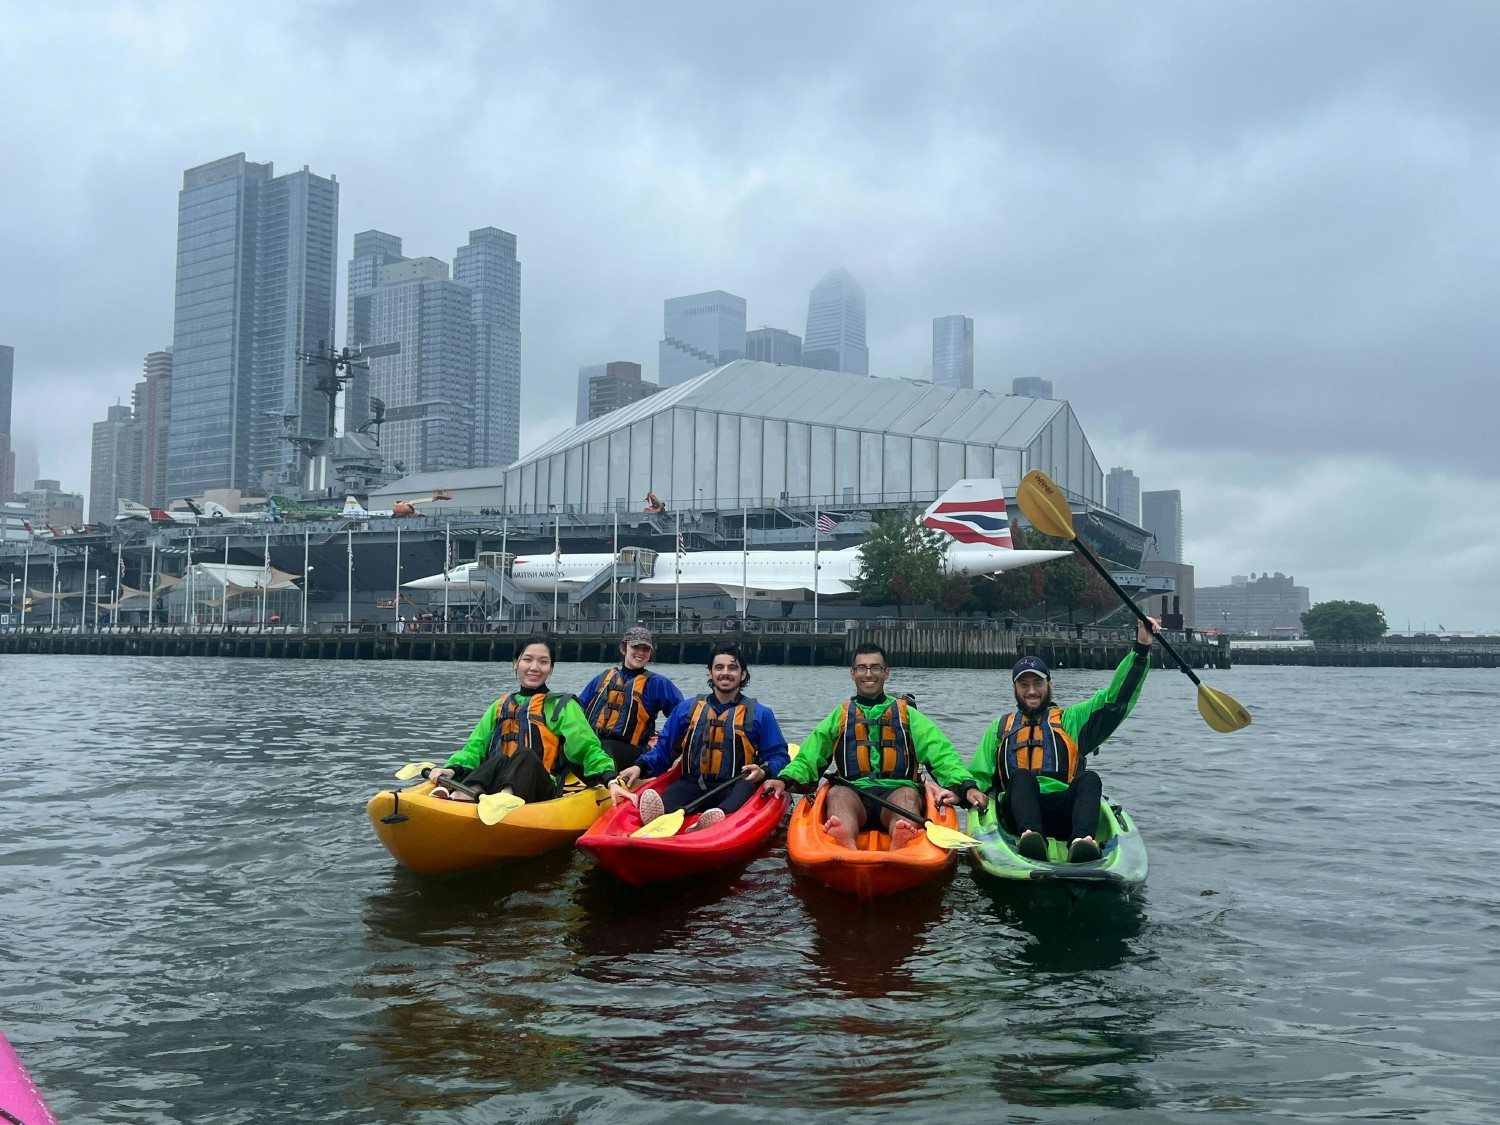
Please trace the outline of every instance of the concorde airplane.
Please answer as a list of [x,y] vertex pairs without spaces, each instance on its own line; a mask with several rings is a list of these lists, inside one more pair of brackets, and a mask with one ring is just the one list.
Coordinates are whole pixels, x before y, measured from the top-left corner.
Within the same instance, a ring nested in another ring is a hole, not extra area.
[[[652,576],[625,581],[642,592],[720,592],[738,596],[748,589],[749,597],[773,597],[779,593],[812,592],[815,562],[813,550],[692,551],[675,559],[669,552],[658,555]],[[943,558],[947,573],[973,576],[996,573],[1067,556],[1067,552],[1013,550],[1002,485],[993,479],[960,480],[924,512],[923,523],[953,537]],[[610,553],[548,554],[515,556],[509,576],[518,588],[536,593],[565,592],[581,587],[609,565],[613,557]],[[816,589],[820,597],[852,593],[862,565],[860,547],[818,551]],[[443,573],[405,583],[405,588],[456,593],[483,592],[486,583],[473,573],[478,564],[468,562]]]

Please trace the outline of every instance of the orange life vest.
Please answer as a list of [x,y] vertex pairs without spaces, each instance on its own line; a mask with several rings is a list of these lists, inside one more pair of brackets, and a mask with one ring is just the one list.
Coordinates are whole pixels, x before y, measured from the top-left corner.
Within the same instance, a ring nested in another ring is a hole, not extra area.
[[1078,772],[1079,753],[1077,744],[1063,727],[1061,708],[1052,707],[1044,719],[1037,717],[1028,718],[1018,711],[1007,716],[999,734],[999,750],[997,761],[1002,787],[1015,772],[1023,770],[1070,783]]
[[708,695],[697,697],[693,711],[688,721],[683,756],[683,777],[705,776],[727,780],[758,759],[758,754],[754,741],[754,720],[756,700],[747,698],[717,711]]
[[571,694],[539,692],[527,696],[514,692],[503,697],[494,704],[494,727],[486,757],[498,753],[509,758],[523,745],[535,752],[550,773],[558,774],[563,764],[563,737],[549,728],[543,711],[549,700],[558,701],[552,712],[554,719],[571,699]]
[[620,668],[610,668],[604,675],[596,694],[590,704],[588,719],[600,738],[626,742],[633,746],[640,746],[651,719],[643,701],[649,675],[644,670],[628,678]]
[[880,715],[868,719],[858,705],[857,699],[850,699],[843,707],[835,759],[839,774],[851,780],[864,778],[918,780],[918,764],[914,753],[906,698],[896,697]]

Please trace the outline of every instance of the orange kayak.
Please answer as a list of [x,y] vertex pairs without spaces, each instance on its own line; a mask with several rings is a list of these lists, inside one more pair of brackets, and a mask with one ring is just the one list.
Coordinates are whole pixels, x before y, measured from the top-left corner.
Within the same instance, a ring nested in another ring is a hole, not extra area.
[[367,804],[367,813],[379,839],[399,862],[420,874],[442,874],[480,868],[508,859],[530,857],[571,844],[591,826],[610,805],[608,790],[602,786],[570,787],[555,800],[524,804],[495,825],[485,825],[478,819],[478,804],[432,798],[430,782],[407,789],[381,791]]
[[[911,888],[951,872],[956,862],[956,853],[932,844],[923,833],[904,849],[889,851],[889,836],[879,830],[860,833],[857,850],[840,847],[822,829],[827,788],[821,789],[813,799],[800,800],[787,827],[788,859],[795,870],[818,882],[868,900]],[[937,809],[929,794],[925,816],[944,827],[957,829],[957,818],[953,808]]]

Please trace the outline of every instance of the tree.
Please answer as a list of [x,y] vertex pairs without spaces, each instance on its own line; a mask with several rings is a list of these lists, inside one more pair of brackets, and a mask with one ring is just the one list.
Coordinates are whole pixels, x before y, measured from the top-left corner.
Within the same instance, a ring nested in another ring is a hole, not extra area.
[[1375,604],[1350,601],[1328,601],[1315,606],[1301,615],[1302,628],[1306,636],[1318,643],[1367,642],[1378,640],[1389,630],[1383,611]]
[[1098,622],[1100,612],[1118,607],[1120,603],[1119,597],[1105,580],[1091,567],[1084,567],[1085,589],[1070,609],[1090,609],[1093,613],[1093,621]]
[[896,604],[913,606],[938,603],[943,593],[944,579],[942,566],[944,535],[919,524],[915,511],[899,510],[881,514],[861,545],[861,570],[855,584],[862,604],[870,605]]

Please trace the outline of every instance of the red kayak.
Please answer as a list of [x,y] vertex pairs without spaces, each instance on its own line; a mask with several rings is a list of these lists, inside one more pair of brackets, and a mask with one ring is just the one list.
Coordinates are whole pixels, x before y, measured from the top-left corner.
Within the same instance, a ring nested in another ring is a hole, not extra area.
[[[766,799],[758,794],[716,826],[697,831],[688,831],[699,818],[689,814],[680,833],[662,838],[634,837],[630,834],[642,826],[635,803],[624,802],[603,815],[577,842],[580,849],[601,867],[630,885],[637,886],[689,877],[751,859],[777,830],[789,803],[785,795]],[[667,773],[646,783],[637,792],[647,789],[662,791],[681,775],[676,765]]]
[[39,1091],[4,1035],[0,1033],[0,1120],[28,1125],[57,1125],[57,1121],[43,1101]]

